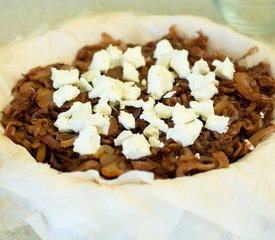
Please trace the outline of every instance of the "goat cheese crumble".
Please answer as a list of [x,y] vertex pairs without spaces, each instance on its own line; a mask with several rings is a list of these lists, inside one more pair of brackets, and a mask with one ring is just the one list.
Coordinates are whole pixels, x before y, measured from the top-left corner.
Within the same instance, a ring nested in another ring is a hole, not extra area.
[[133,65],[127,62],[123,62],[123,79],[128,81],[139,82],[139,73]]
[[171,138],[172,139],[176,142],[180,143],[183,147],[188,146],[193,144],[200,134],[203,126],[203,124],[200,120],[196,119],[194,121],[187,123],[181,123],[175,124],[175,126],[174,127],[169,129],[167,133],[166,138],[167,139]]
[[104,98],[103,96],[102,98],[100,98],[98,102],[94,107],[94,111],[95,113],[99,113],[105,116],[107,116],[111,115],[112,111],[111,107],[108,104],[108,99]]
[[126,61],[131,64],[136,68],[138,68],[142,66],[145,66],[146,62],[144,56],[142,55],[141,48],[140,46],[137,46],[133,48],[127,48],[123,55],[123,60]]
[[151,124],[149,124],[143,131],[144,136],[148,137],[147,138],[151,137],[155,137],[158,138],[160,133],[159,134],[159,129],[155,127]]
[[53,94],[53,102],[59,107],[61,107],[64,103],[73,99],[79,95],[80,94],[80,90],[76,87],[71,85],[65,85],[57,89]]
[[150,136],[148,140],[151,147],[158,147],[156,148],[160,147],[160,148],[164,146],[164,143],[162,142],[157,138],[153,136],[151,138]]
[[188,58],[188,51],[184,50],[174,50],[174,53],[170,61],[170,67],[174,69],[177,74],[180,78],[186,78],[190,73],[190,68]]
[[100,136],[97,131],[96,127],[91,125],[92,126],[87,126],[79,132],[79,136],[74,142],[73,146],[73,151],[79,153],[80,155],[89,154],[95,154],[98,150],[100,147]]
[[248,139],[245,139],[244,141],[249,150],[251,150],[251,151],[255,149],[255,148],[252,144]]
[[177,103],[172,109],[172,119],[174,123],[174,124],[183,123],[187,123],[191,122],[197,118],[198,118],[198,116],[195,111],[194,109],[187,108],[184,106]]
[[156,44],[156,48],[154,52],[154,58],[158,58],[164,55],[173,51],[174,50],[171,44],[167,39],[164,39],[160,41]]
[[140,119],[142,119],[149,123],[156,128],[163,132],[167,132],[169,128],[167,124],[162,120],[158,118],[154,111],[146,110],[140,115]]
[[172,111],[172,107],[166,105],[162,103],[157,103],[154,107],[154,109],[156,113],[156,115],[160,118],[167,119],[171,118],[173,114]]
[[136,159],[147,156],[151,154],[150,149],[150,145],[146,139],[143,134],[134,134],[130,131],[124,131],[114,140],[116,146],[122,145],[122,153],[129,159],[135,160]]
[[211,115],[214,115],[214,106],[213,108],[214,101],[209,99],[198,102],[196,101],[190,101],[190,106],[196,113],[197,114],[201,116],[202,120],[206,121],[205,120]]
[[92,107],[90,102],[83,103],[79,102],[75,102],[69,110],[65,112],[60,113],[58,116],[56,121],[54,125],[57,127],[60,132],[66,132],[71,131],[78,132],[83,128],[86,126],[86,122],[91,114],[92,114]]
[[122,124],[124,128],[129,129],[135,128],[135,120],[134,116],[130,113],[128,113],[124,111],[120,111],[120,113],[118,117],[118,122]]
[[206,121],[205,127],[210,130],[212,131],[216,131],[220,134],[227,132],[228,128],[228,124],[230,119],[229,117],[213,115],[209,115]]
[[212,63],[212,65],[216,67],[215,72],[217,76],[222,78],[223,79],[229,80],[233,80],[234,76],[235,68],[234,70],[234,65],[227,56],[223,62],[222,62],[218,60],[214,60]]
[[147,84],[148,88],[147,90],[149,94],[151,94],[154,99],[159,100],[163,95],[169,91],[171,91],[173,86],[174,81],[174,77],[172,73],[164,67],[160,65],[155,65],[151,66],[148,73],[148,77]]
[[142,134],[132,134],[131,136],[125,139],[122,143],[122,152],[126,157],[127,159],[131,159],[133,160],[150,155],[151,153],[150,149],[150,145],[146,139]]
[[96,70],[94,71],[107,72],[110,68],[110,57],[109,53],[105,50],[99,50],[101,51],[97,51],[93,56],[93,58],[91,63],[89,67],[89,69]]
[[72,106],[68,111],[71,113],[71,118],[70,116],[69,123],[70,127],[74,132],[78,132],[83,129],[86,125],[87,121],[92,113],[92,107],[90,102],[83,103],[79,102],[75,102]]
[[193,66],[191,70],[192,73],[197,73],[203,75],[208,74],[210,71],[210,69],[207,62],[205,60],[201,59],[197,61],[196,61]]
[[109,128],[110,124],[109,117],[105,116],[104,116],[101,114],[95,113],[97,114],[93,114],[89,115],[88,119],[87,120],[86,125],[91,125],[96,127],[98,134],[101,134],[108,135]]
[[113,67],[121,66],[123,58],[123,53],[117,46],[109,45],[106,49],[107,53],[108,52],[110,59],[110,68],[115,68]]
[[76,86],[79,82],[79,70],[77,69],[63,70],[59,70],[55,68],[51,68],[51,79],[53,82],[53,86],[56,90],[57,89],[65,85],[72,85],[76,84]]

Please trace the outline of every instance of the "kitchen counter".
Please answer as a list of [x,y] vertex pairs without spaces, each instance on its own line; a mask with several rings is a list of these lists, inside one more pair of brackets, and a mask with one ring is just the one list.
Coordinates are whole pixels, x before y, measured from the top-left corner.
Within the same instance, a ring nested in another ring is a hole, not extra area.
[[29,35],[36,35],[43,32],[61,22],[77,16],[84,16],[95,13],[119,11],[129,11],[139,13],[162,14],[191,14],[209,17],[216,21],[223,22],[223,20],[210,0],[201,1],[195,0],[174,0],[170,1],[156,0],[152,1],[136,0],[131,1],[125,0],[81,0],[77,1],[73,0],[60,1],[48,0],[29,0],[27,1],[13,0],[11,1],[0,1],[0,10],[1,16],[0,21],[1,27],[0,44],[5,44],[10,41],[18,40]]

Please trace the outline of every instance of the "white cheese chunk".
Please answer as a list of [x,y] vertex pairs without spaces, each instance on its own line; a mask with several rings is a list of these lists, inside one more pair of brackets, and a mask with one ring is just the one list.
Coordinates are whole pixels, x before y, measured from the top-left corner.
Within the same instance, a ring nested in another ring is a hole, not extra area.
[[159,138],[159,130],[155,127],[153,125],[149,124],[143,131],[144,136],[148,137],[146,138],[152,137]]
[[100,98],[98,102],[94,107],[94,112],[97,113],[101,114],[105,116],[107,116],[111,115],[112,111],[111,107],[108,104],[108,99],[104,98]]
[[144,86],[148,85],[147,84],[147,81],[144,79],[141,80],[141,85]]
[[176,124],[172,129],[171,127],[167,133],[166,138],[167,139],[171,138],[172,139],[176,142],[181,144],[183,146],[187,146],[192,145],[199,136],[202,129],[203,125],[201,121],[197,119],[195,119],[195,120],[187,124],[183,123]]
[[124,63],[123,61],[123,79],[128,81],[139,82],[139,73],[133,65],[125,61]]
[[137,100],[140,95],[141,95],[141,89],[138,87],[136,86],[132,86],[129,84],[133,82],[127,82],[125,83],[121,83],[123,84],[119,87],[122,89],[122,94],[121,99],[124,100]]
[[136,86],[132,86],[132,82],[128,82],[124,83],[118,80],[105,76],[100,76],[93,81],[93,86],[94,88],[89,93],[89,98],[97,98],[97,97],[106,99],[109,101],[114,102],[124,100],[135,100],[139,97],[141,92],[140,88]]
[[258,113],[260,114],[260,118],[264,119],[265,115],[263,112]]
[[109,45],[106,49],[106,50],[109,54],[110,58],[110,68],[115,68],[113,67],[121,66],[122,64],[123,57],[123,53],[122,50],[120,50],[117,46]]
[[233,80],[234,76],[235,68],[234,70],[234,65],[227,56],[226,59],[222,62],[218,60],[214,60],[212,63],[212,65],[216,67],[215,71],[216,75],[223,79],[229,80]]
[[172,107],[165,105],[162,103],[157,103],[154,107],[154,109],[156,113],[156,115],[160,118],[167,119],[171,117],[172,117]]
[[120,113],[118,117],[118,122],[122,124],[124,128],[129,129],[135,128],[135,120],[134,116],[130,113],[128,113],[124,111],[120,111]]
[[145,66],[146,62],[144,56],[142,54],[141,50],[141,46],[137,46],[133,48],[127,48],[123,55],[123,60],[128,62],[132,64],[135,68],[138,68],[142,66]]
[[114,142],[115,146],[119,146],[122,145],[123,141],[132,136],[133,134],[131,131],[125,130],[123,131],[118,135],[116,139],[114,139]]
[[198,90],[202,88],[210,85],[214,85],[214,86],[218,85],[218,81],[215,78],[215,74],[214,72],[210,72],[206,75],[202,75],[197,73],[192,73],[189,75],[188,75],[187,79],[189,83],[189,87],[191,91],[193,91]]
[[90,102],[83,103],[79,102],[75,102],[69,110],[71,114],[71,117],[69,121],[70,129],[74,131],[74,132],[78,132],[86,126],[86,122],[92,113],[92,107]]
[[157,58],[156,65],[160,65],[168,69],[169,69],[171,60],[174,55],[176,54],[176,50],[174,50],[172,51],[162,55]]
[[244,141],[249,150],[251,150],[251,151],[255,149],[255,148],[252,144],[248,139],[245,139]]
[[122,152],[125,156],[127,159],[131,159],[133,160],[141,158],[147,156],[151,154],[150,149],[150,145],[146,139],[142,134],[133,134],[133,135],[125,139],[122,143]]
[[163,132],[167,132],[168,130],[169,129],[167,124],[162,120],[157,117],[154,111],[146,110],[145,111],[144,110],[140,116],[140,119],[142,119],[146,121],[158,129]]
[[79,80],[79,71],[78,69],[62,70],[58,70],[55,68],[51,68],[51,79],[53,82],[53,87],[56,89],[69,84],[71,85],[78,84]]
[[80,102],[75,102],[69,110],[65,112],[60,113],[57,118],[57,119],[54,124],[57,128],[58,128],[59,132],[68,132],[73,130],[73,131],[77,132],[84,128],[87,120],[91,114],[92,112],[92,108],[90,102],[88,102],[84,104]]
[[109,128],[110,124],[109,117],[105,116],[104,116],[101,114],[96,113],[89,116],[86,122],[86,126],[88,125],[92,125],[96,127],[97,128],[97,132],[100,134],[108,135]]
[[80,90],[76,87],[71,85],[65,85],[61,87],[58,90],[54,91],[53,96],[53,102],[58,106],[56,107],[61,107],[64,103],[73,99],[79,95],[80,94]]
[[216,131],[221,134],[227,132],[228,128],[228,124],[230,119],[229,117],[214,115],[210,115],[207,119],[205,126],[208,129],[212,131]]
[[214,115],[214,109],[213,105],[214,101],[208,99],[200,102],[194,101],[190,101],[190,105],[192,109],[196,112],[196,114],[200,115],[204,121],[208,118],[209,115]]
[[173,74],[164,67],[160,65],[154,65],[152,66],[151,66],[148,72],[148,87],[147,92],[152,95],[153,98],[158,100],[159,99],[166,93],[169,91],[171,91],[173,86],[174,78]]
[[174,124],[183,123],[187,123],[191,122],[197,118],[198,118],[198,116],[194,110],[195,109],[190,109],[185,107],[184,105],[180,105],[178,102],[172,109],[172,119],[174,123]]
[[81,77],[81,78],[85,78],[87,81],[88,82],[90,83],[91,82],[102,74],[100,74],[100,71],[96,70],[88,70],[88,71],[82,74]]
[[73,151],[79,153],[80,155],[89,154],[95,154],[98,150],[100,147],[100,135],[99,135],[95,126],[87,126],[81,130],[78,137],[74,142],[74,144]]
[[202,101],[204,100],[211,99],[214,95],[218,93],[218,89],[212,84],[208,84],[210,85],[204,86],[204,87],[194,91],[191,91],[191,95],[198,101]]
[[172,57],[170,63],[170,67],[174,69],[177,74],[180,78],[186,78],[190,73],[190,68],[188,58],[188,51],[184,50],[174,50],[176,51],[174,55]]
[[54,124],[55,127],[57,127],[59,132],[70,132],[71,130],[69,122],[70,119],[72,114],[71,113],[69,110],[68,111],[60,113],[57,117],[57,119]]
[[149,137],[149,139],[148,140],[151,147],[162,148],[164,145],[165,144],[158,139],[159,138],[153,137]]
[[167,39],[162,39],[164,40],[160,40],[156,45],[156,47],[154,53],[154,58],[158,58],[163,55],[173,51],[173,48],[171,44]]
[[208,74],[210,71],[210,69],[207,62],[201,58],[201,59],[195,62],[191,70],[192,73],[197,73],[203,75]]
[[110,68],[110,57],[109,53],[105,50],[102,49],[94,53],[91,64],[90,63],[89,69],[102,72],[107,72]]
[[144,101],[143,107],[142,105],[143,110],[149,110],[153,109],[155,104],[155,100],[151,97],[149,97],[149,98],[145,103]]
[[170,98],[177,92],[175,91],[169,91],[171,92],[167,92],[162,98]]
[[109,101],[115,102],[116,101],[120,101],[122,97],[123,92],[122,85],[123,87],[123,83],[122,82],[112,78],[105,76],[99,76],[98,78],[94,79],[93,83],[93,87],[92,91],[89,92],[89,98],[97,98],[97,97],[106,99]]
[[127,106],[136,108],[140,108],[146,103],[142,100],[140,99],[138,100],[129,100],[121,101],[120,104],[120,108],[122,109],[126,108],[124,107]]
[[195,153],[195,157],[198,159],[200,159],[200,153]]
[[88,92],[92,90],[92,87],[89,83],[85,78],[81,77],[79,82],[78,85],[79,89],[80,87],[81,92]]
[[[131,159],[133,160],[150,155],[151,154],[150,149],[150,145],[146,139],[142,134],[134,134],[130,131],[123,130],[119,135],[114,141],[115,146],[119,146],[122,145],[122,152],[125,156],[127,159]],[[159,145],[162,146],[161,142]]]

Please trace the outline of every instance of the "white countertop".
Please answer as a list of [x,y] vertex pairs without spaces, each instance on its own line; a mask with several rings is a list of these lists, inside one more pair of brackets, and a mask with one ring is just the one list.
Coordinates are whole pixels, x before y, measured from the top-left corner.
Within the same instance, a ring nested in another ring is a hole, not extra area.
[[1,28],[0,45],[21,37],[24,37],[33,33],[36,34],[51,28],[55,25],[74,17],[87,15],[95,13],[118,11],[128,11],[140,13],[161,14],[191,14],[209,17],[214,20],[220,22],[224,22],[222,18],[216,10],[211,0],[206,0],[202,1],[196,0],[174,0],[170,1],[156,0],[152,1],[136,0],[128,1],[130,0],[68,0],[64,1],[44,0],[29,0],[27,1],[13,0],[11,1],[0,1],[0,12],[1,16],[0,21]]

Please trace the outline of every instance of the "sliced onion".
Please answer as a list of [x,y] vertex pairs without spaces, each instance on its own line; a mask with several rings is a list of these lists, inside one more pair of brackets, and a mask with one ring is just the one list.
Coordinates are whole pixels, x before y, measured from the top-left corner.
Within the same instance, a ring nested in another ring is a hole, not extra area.
[[40,88],[36,93],[36,102],[38,106],[42,109],[48,108],[48,106],[53,105],[53,91],[49,89],[45,88]]
[[256,133],[249,138],[249,140],[254,147],[256,147],[261,140],[265,137],[269,135],[274,132],[275,132],[275,125],[270,125],[272,126],[268,126],[268,127],[261,130]]
[[71,138],[70,139],[61,141],[59,145],[59,147],[64,148],[66,148],[72,146],[74,142],[77,137],[76,136]]
[[156,163],[154,161],[148,160],[144,161],[140,161],[136,160],[137,161],[132,161],[131,163],[133,166],[135,170],[147,171],[151,171],[152,170],[156,167]]
[[238,59],[235,61],[237,62],[244,59],[249,56],[257,53],[259,50],[257,46],[256,46],[252,47],[252,48],[248,50],[248,52]]
[[43,162],[45,160],[46,154],[46,144],[40,144],[40,145],[37,150],[36,156],[36,160],[39,162]]
[[100,169],[100,165],[97,161],[93,160],[89,160],[85,162],[80,165],[76,168],[75,167],[74,171],[86,171],[92,169],[98,170]]
[[253,90],[250,84],[250,76],[247,74],[243,72],[237,72],[234,79],[235,79],[237,91],[243,95],[246,99],[259,103],[266,103],[275,101],[275,99],[273,98],[267,97],[266,95],[255,92]]
[[195,162],[191,161],[193,162],[187,162],[180,165],[176,170],[176,177],[179,177],[184,176],[189,172],[192,170],[199,170],[201,172],[212,170],[217,168],[217,164],[213,162],[212,163],[204,164],[200,162]]
[[116,158],[108,164],[107,165],[102,167],[101,169],[101,173],[104,177],[111,178],[117,177],[121,175],[127,171],[127,168],[125,164],[125,160],[124,157],[118,156],[116,156]]
[[57,149],[59,148],[59,142],[54,138],[50,135],[46,134],[48,135],[45,135],[41,137],[41,141],[42,141],[46,144],[52,148]]
[[227,156],[224,152],[220,151],[216,151],[218,152],[214,152],[212,155],[218,162],[219,163],[218,168],[224,168],[229,166],[229,160]]

